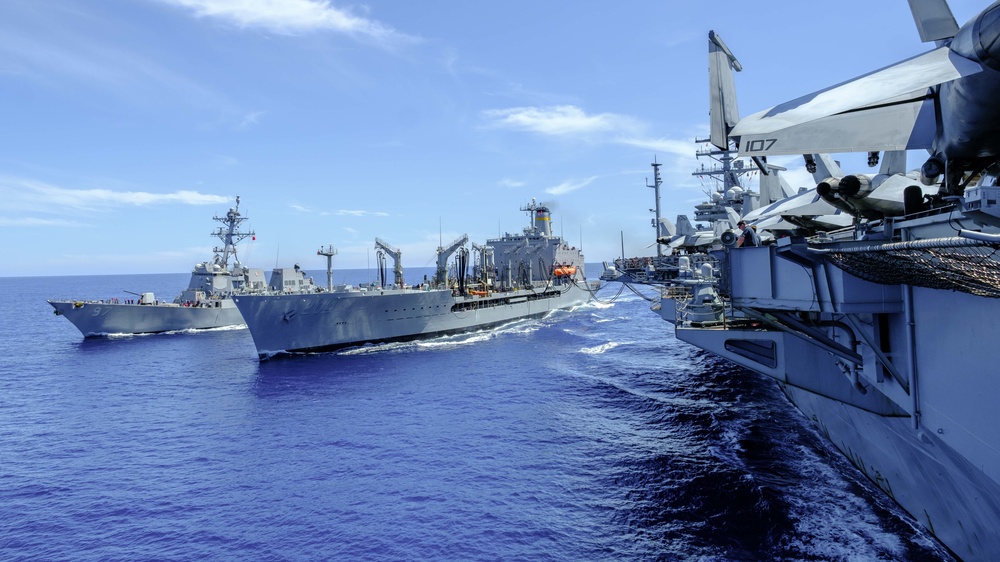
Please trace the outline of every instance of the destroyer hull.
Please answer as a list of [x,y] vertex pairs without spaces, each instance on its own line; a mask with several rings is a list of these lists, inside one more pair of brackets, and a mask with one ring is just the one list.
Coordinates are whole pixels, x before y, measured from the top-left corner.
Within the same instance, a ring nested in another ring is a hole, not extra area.
[[48,300],[57,315],[64,316],[86,337],[97,337],[112,334],[141,334],[188,330],[197,330],[244,325],[243,318],[231,299],[221,299],[204,306],[184,306],[173,304],[130,304],[64,300]]
[[239,296],[234,299],[245,320],[261,359],[283,352],[306,352],[327,351],[373,343],[410,340],[484,329],[515,320],[542,316],[554,310],[570,308],[586,303],[590,298],[589,291],[574,284],[541,291],[516,291],[481,297],[454,297],[451,290],[394,290],[361,292]]

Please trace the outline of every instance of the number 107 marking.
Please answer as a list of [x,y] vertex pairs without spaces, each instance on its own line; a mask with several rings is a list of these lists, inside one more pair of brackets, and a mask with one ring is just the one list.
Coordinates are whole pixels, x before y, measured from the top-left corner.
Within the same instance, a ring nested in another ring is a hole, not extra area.
[[747,148],[747,152],[761,152],[769,150],[777,141],[779,139],[755,139],[748,142]]

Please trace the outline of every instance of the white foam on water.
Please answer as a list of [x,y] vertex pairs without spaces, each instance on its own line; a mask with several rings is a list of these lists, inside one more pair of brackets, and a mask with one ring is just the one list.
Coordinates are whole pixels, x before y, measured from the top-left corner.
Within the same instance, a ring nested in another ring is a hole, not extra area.
[[601,354],[616,348],[628,342],[608,342],[606,343],[591,347],[582,348],[578,351],[581,353],[594,355]]
[[529,334],[538,330],[541,326],[537,321],[529,320],[520,320],[495,328],[459,334],[432,337],[404,342],[392,342],[366,345],[361,347],[351,348],[336,352],[341,355],[357,355],[418,350],[438,350],[475,344],[497,337],[510,334],[516,335]]

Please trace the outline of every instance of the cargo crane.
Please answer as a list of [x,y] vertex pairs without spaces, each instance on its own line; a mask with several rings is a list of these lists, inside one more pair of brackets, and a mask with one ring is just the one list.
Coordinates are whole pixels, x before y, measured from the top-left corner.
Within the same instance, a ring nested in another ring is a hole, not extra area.
[[447,262],[453,253],[465,245],[468,241],[468,236],[464,234],[446,248],[439,245],[437,252],[437,268],[434,280],[435,285],[440,286],[446,286],[448,282],[447,275]]
[[379,238],[376,238],[375,242],[378,253],[383,255],[388,254],[394,261],[394,269],[393,267],[395,285],[401,289],[403,286],[403,276],[401,260],[401,251],[385,242]]

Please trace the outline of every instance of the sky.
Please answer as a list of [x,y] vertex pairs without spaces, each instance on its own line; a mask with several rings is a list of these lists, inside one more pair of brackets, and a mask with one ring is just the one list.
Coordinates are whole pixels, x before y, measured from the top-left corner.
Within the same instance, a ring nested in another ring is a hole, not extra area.
[[[652,161],[660,162],[662,215],[689,215],[715,185],[691,174],[712,161],[694,155],[708,135],[708,31],[718,32],[742,64],[736,83],[740,114],[745,116],[932,49],[920,41],[905,0],[844,0],[835,5],[788,0],[693,2],[576,0],[479,2],[453,0],[344,2],[333,0],[5,0],[0,3],[0,236],[4,237],[0,277],[184,272],[213,256],[215,221],[240,199],[240,210],[256,235],[239,246],[242,264],[267,269],[299,264],[308,271],[324,271],[327,261],[315,251],[332,243],[335,269],[372,266],[376,236],[402,251],[403,268],[433,266],[436,248],[466,234],[476,243],[529,225],[522,207],[534,199],[552,209],[553,230],[584,251],[588,263],[654,253]],[[772,158],[793,187],[814,187],[798,158]],[[988,1],[952,0],[950,4],[959,26],[977,14]],[[856,155],[843,155],[840,160],[854,166]]]

